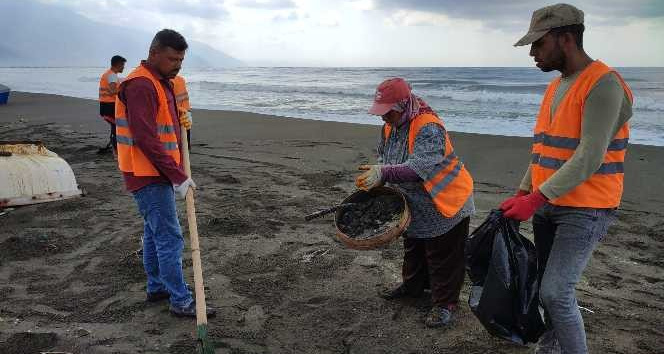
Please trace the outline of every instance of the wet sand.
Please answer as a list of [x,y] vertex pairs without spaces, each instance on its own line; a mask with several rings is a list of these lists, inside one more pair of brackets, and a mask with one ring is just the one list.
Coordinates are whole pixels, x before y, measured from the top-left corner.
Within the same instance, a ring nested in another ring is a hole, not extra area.
[[[353,181],[357,165],[374,161],[373,150],[379,134],[376,126],[294,119],[239,112],[193,110],[192,171],[198,186],[196,200],[208,302],[218,308],[218,317],[210,319],[210,338],[215,342],[217,353],[445,353],[531,353],[533,348],[521,347],[489,336],[466,306],[468,288],[464,287],[461,307],[451,329],[427,329],[422,322],[429,305],[427,298],[390,303],[377,297],[376,291],[400,281],[401,247],[399,240],[379,250],[357,251],[347,249],[335,239],[332,216],[305,222],[302,216],[339,202],[354,190]],[[36,353],[50,350],[77,353],[194,353],[195,320],[176,319],[168,314],[166,303],[145,304],[144,276],[141,260],[131,253],[140,247],[142,224],[132,197],[125,192],[112,155],[97,155],[97,148],[106,144],[108,126],[98,117],[96,101],[51,95],[12,93],[9,106],[0,106],[0,140],[40,140],[70,163],[86,196],[75,199],[17,208],[0,217],[0,353]],[[625,196],[617,221],[597,250],[577,289],[581,305],[594,312],[583,311],[591,352],[620,353],[657,353],[664,345],[664,191],[660,186],[664,170],[664,148],[632,145],[627,155]],[[478,226],[493,207],[514,191],[528,162],[530,139],[473,134],[451,133],[455,147],[475,179],[475,195],[478,212],[470,224]],[[184,261],[188,280],[193,283],[188,246]],[[183,202],[179,202],[180,221],[186,226]],[[531,236],[529,223],[523,223],[523,234]]]

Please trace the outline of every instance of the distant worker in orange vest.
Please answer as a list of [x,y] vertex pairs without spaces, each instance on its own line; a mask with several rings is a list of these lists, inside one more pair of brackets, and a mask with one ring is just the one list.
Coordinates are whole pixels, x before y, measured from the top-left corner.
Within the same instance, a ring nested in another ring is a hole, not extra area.
[[378,164],[359,166],[365,172],[356,178],[357,188],[368,190],[386,183],[402,192],[408,201],[412,219],[404,235],[404,256],[402,270],[403,281],[398,287],[384,291],[380,296],[389,300],[406,297],[421,297],[426,289],[430,289],[433,306],[425,320],[426,327],[446,326],[451,323],[454,311],[458,308],[459,297],[465,274],[464,244],[469,232],[469,219],[474,212],[473,189],[473,179],[455,152],[450,138],[440,118],[423,100],[411,92],[410,86],[403,78],[393,78],[385,81],[378,86],[370,114],[381,116],[384,123],[378,148]]
[[[181,149],[181,125],[185,125],[186,116],[179,117],[171,81],[179,72],[188,45],[185,39],[176,31],[165,29],[156,34],[151,44],[148,59],[135,68],[120,85],[116,107],[116,119],[119,168],[122,172],[127,190],[133,194],[144,222],[143,249],[143,263],[147,278],[147,301],[153,302],[170,300],[169,312],[177,316],[196,317],[196,308],[192,295],[185,282],[182,267],[183,236],[176,210],[175,194],[184,199],[188,189],[196,187],[194,181],[185,174]],[[214,315],[215,310],[208,308],[208,316]]]
[[628,121],[632,115],[632,92],[616,70],[588,56],[583,47],[584,15],[582,11],[568,4],[557,4],[539,9],[533,13],[529,31],[515,46],[531,45],[530,52],[537,66],[544,72],[559,71],[562,75],[553,79],[546,90],[535,126],[531,162],[515,196],[504,201],[500,207],[506,216],[523,222],[531,217],[538,260],[538,270],[540,281],[540,299],[545,311],[545,321],[549,330],[540,337],[537,353],[588,353],[584,324],[576,301],[575,288],[597,244],[605,236],[620,203],[623,190],[624,162],[629,136]]
[[178,115],[184,115],[188,118],[182,121],[188,122],[185,126],[187,134],[188,148],[191,149],[191,137],[190,133],[191,127],[193,123],[193,118],[191,112],[191,108],[188,91],[186,85],[185,79],[181,75],[177,75],[173,80],[172,78],[173,86],[173,91],[174,91],[178,109]]
[[99,94],[100,116],[110,124],[110,135],[108,145],[100,149],[100,152],[117,151],[116,145],[115,118],[115,101],[117,94],[120,81],[118,74],[123,72],[126,63],[126,59],[118,55],[116,55],[111,58],[111,67],[101,75],[99,85]]

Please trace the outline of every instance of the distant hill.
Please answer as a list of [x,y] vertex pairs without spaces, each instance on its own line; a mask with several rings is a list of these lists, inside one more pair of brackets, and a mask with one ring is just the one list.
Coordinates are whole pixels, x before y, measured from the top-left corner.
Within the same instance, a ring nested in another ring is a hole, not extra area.
[[[128,66],[133,66],[147,56],[148,46],[154,34],[95,22],[64,7],[45,4],[30,0],[12,1],[0,0],[0,26],[3,30],[0,34],[0,66],[108,66],[111,56],[119,54],[128,59]],[[242,62],[201,42],[189,41],[189,47],[184,65],[188,67],[218,67],[241,66]]]

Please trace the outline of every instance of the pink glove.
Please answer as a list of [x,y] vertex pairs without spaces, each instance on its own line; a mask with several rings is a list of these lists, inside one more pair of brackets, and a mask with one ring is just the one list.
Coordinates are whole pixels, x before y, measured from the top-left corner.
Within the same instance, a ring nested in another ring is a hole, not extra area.
[[504,212],[503,214],[505,217],[514,219],[519,221],[523,221],[527,220],[533,216],[537,209],[544,205],[549,200],[538,190],[523,196],[513,197],[506,200],[498,207]]

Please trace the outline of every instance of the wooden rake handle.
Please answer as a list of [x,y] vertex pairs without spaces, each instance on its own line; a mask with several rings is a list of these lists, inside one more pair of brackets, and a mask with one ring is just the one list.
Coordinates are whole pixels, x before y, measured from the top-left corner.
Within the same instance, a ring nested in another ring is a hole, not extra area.
[[[192,188],[189,188],[185,197],[188,226],[192,256],[194,276],[194,280],[196,307],[196,313],[197,325],[206,325],[207,321],[206,304],[204,290],[204,285],[200,252],[199,239],[195,209],[194,193]],[[182,144],[184,165],[187,176],[191,178],[191,169],[186,128],[181,126],[181,138]]]

